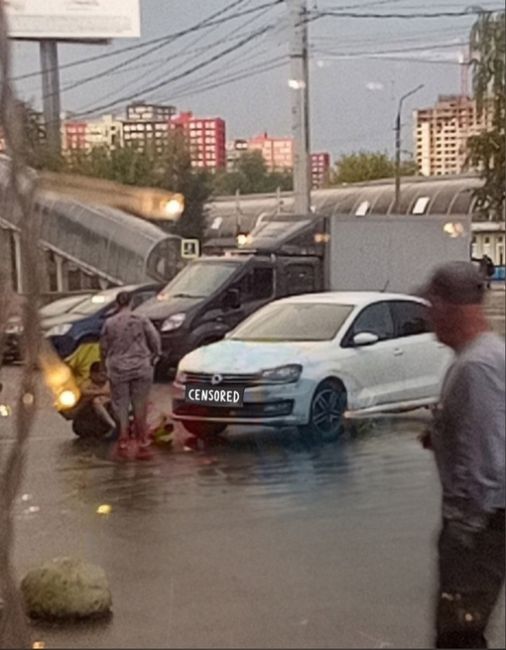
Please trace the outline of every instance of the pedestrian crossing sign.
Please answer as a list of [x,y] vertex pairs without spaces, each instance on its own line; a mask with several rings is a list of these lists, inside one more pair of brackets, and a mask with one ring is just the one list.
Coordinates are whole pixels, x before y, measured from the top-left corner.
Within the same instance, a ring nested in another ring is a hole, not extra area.
[[200,256],[200,241],[197,239],[181,239],[181,257],[185,259],[191,259],[196,258]]

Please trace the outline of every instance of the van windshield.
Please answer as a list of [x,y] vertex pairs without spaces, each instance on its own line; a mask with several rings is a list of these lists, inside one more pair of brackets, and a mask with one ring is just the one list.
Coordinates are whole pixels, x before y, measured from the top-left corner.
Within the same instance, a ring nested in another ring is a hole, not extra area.
[[185,267],[165,288],[159,296],[159,299],[166,299],[172,297],[202,298],[210,296],[213,293],[225,282],[230,278],[237,269],[240,264],[231,262],[218,262],[214,263],[206,262],[194,262]]

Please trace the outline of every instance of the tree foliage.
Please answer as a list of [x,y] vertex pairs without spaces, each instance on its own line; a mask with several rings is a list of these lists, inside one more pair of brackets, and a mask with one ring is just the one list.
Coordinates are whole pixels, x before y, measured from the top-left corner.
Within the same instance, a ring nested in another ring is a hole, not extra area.
[[276,172],[270,172],[260,151],[243,152],[236,164],[236,169],[230,172],[219,172],[214,179],[214,194],[219,195],[232,195],[238,191],[242,194],[265,193],[274,192],[279,188],[284,191],[292,190],[292,175],[290,171]]
[[[392,178],[395,174],[395,163],[386,153],[378,152],[360,152],[342,156],[336,163],[335,169],[331,176],[330,185],[336,185],[346,183],[364,182],[387,178]],[[417,174],[417,167],[415,163],[411,162],[403,162],[401,166],[401,174],[405,176]]]
[[485,184],[476,192],[478,207],[483,216],[498,220],[504,219],[505,193],[505,130],[506,112],[505,65],[506,47],[505,14],[501,12],[496,14],[481,14],[471,30],[470,43],[473,89],[479,115],[490,111],[490,126],[480,134],[469,138],[468,143],[469,152],[468,163],[473,167],[478,168]]

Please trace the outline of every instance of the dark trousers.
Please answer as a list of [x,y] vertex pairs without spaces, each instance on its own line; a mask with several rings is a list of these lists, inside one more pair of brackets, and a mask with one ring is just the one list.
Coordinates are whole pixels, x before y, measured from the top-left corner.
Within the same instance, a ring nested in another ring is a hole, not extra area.
[[438,545],[439,555],[439,590],[437,604],[436,623],[437,633],[436,648],[488,648],[485,632],[490,616],[498,599],[505,577],[505,514],[503,509],[490,516],[488,526],[479,532],[463,536],[457,535],[448,520],[444,522]]

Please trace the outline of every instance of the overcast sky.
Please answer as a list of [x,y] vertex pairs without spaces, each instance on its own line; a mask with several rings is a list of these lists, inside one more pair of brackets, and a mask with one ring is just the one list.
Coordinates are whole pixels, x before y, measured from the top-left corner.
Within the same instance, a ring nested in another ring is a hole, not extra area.
[[[439,94],[458,93],[460,84],[459,56],[474,19],[467,16],[435,19],[321,18],[310,23],[311,62],[310,71],[312,151],[330,151],[334,158],[357,149],[393,151],[393,126],[399,96],[421,83],[426,87],[405,103],[403,147],[411,148],[412,108],[432,104]],[[100,72],[142,53],[144,49],[62,71],[61,78],[62,87],[87,78],[92,80],[64,93],[62,99],[64,111],[81,111],[134,94],[143,99],[172,103],[180,110],[191,110],[198,116],[221,116],[227,121],[227,139],[252,136],[265,131],[272,135],[290,135],[290,116],[287,3],[182,37],[104,77],[94,79]],[[141,0],[143,41],[168,35],[191,26],[230,4],[234,0]],[[473,4],[467,0],[308,0],[308,9],[321,11],[354,6],[354,12],[373,13],[455,12]],[[150,95],[142,91],[149,85],[162,82],[201,63],[245,38],[254,31],[267,26],[273,27],[267,33],[234,52],[178,81],[168,83]],[[134,44],[134,40],[115,40],[110,46],[60,45],[60,63],[65,63]],[[38,70],[39,62],[37,45],[16,43],[14,51],[14,73],[18,75]],[[40,77],[18,83],[20,95],[38,105],[41,97]],[[266,0],[243,0],[230,14],[265,4]],[[499,9],[502,0],[482,0],[481,7]],[[241,78],[221,87],[205,90],[203,86],[217,84],[236,76]],[[260,74],[254,73],[278,62],[282,66]],[[385,58],[363,58],[372,52]],[[119,105],[113,112],[121,115],[122,109]]]

